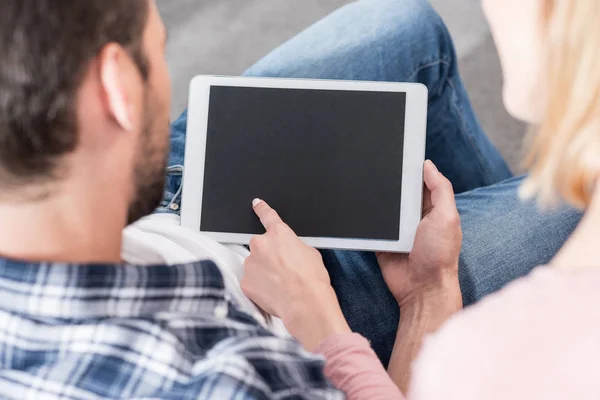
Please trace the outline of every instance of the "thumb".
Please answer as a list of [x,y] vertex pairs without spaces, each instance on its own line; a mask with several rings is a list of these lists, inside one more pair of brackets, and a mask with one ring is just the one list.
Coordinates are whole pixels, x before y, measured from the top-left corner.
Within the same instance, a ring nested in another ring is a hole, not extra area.
[[424,167],[424,179],[426,187],[424,202],[424,212],[427,213],[433,208],[439,208],[443,211],[454,212],[456,211],[456,206],[453,188],[449,180],[441,174],[435,165],[430,160],[426,160]]

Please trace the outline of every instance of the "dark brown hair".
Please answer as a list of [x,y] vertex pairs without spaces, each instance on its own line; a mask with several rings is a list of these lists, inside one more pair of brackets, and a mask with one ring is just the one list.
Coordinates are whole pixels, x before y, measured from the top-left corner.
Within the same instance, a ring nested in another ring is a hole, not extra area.
[[60,177],[60,159],[73,151],[78,143],[76,112],[76,95],[90,62],[95,58],[106,44],[117,43],[126,49],[138,66],[143,77],[147,78],[148,66],[143,53],[143,36],[149,12],[149,0],[0,0],[0,188],[3,189]]

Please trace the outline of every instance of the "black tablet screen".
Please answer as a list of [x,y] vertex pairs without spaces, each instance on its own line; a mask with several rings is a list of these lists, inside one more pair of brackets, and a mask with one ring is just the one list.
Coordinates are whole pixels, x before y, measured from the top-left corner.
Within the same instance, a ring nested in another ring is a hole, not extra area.
[[201,231],[257,234],[265,232],[251,208],[253,198],[261,198],[269,202],[298,235],[310,237],[399,240],[406,93],[233,87],[211,86],[201,226]]

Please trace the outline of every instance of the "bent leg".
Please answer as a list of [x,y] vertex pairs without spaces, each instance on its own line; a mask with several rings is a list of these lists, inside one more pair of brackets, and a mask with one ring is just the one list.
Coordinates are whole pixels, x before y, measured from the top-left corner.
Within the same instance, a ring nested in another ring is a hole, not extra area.
[[[451,180],[457,193],[498,182],[511,176],[509,169],[499,153],[483,132],[473,112],[467,95],[459,75],[453,43],[448,31],[440,17],[425,0],[363,0],[345,6],[312,26],[266,56],[244,74],[250,76],[325,79],[412,82],[425,83],[429,91],[426,156],[436,163],[441,172]],[[173,123],[171,131],[171,154],[169,165],[172,169],[183,164],[187,116],[187,110]],[[176,194],[181,185],[180,173],[176,171],[167,179],[167,195],[163,207],[173,200],[178,201]]]
[[311,27],[272,52],[247,71],[245,75],[274,77],[410,82],[424,83],[429,88],[429,104],[426,154],[452,182],[457,193],[492,184],[511,177],[509,169],[499,153],[482,131],[473,112],[467,95],[459,75],[453,42],[444,23],[426,0],[363,0],[345,6]]

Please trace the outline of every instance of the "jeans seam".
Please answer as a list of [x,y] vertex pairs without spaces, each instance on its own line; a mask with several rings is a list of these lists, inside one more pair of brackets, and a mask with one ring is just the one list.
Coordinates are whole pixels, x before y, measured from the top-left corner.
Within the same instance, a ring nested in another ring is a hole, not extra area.
[[[405,81],[413,81],[417,74],[425,70],[426,69],[434,67],[439,65],[443,65],[449,68],[452,66],[451,62],[440,57],[439,59],[425,63],[416,68],[413,72]],[[440,93],[432,93],[432,95],[439,96],[443,91],[443,85],[439,92]]]
[[[467,135],[467,142],[469,145],[477,160],[482,171],[484,171],[486,176],[487,182],[484,183],[487,185],[492,184],[493,178],[492,174],[486,163],[484,162],[483,157],[478,147],[475,143],[473,137],[473,132],[465,122],[463,117],[464,111],[451,97],[450,101],[450,105],[456,113],[464,130],[468,133]],[[454,84],[449,77],[447,80],[448,85],[455,91],[457,90]]]
[[[485,162],[483,162],[483,157],[473,140],[473,132],[465,122],[463,117],[464,111],[451,97],[450,100],[450,106],[454,111],[459,119],[463,129],[467,134],[466,142],[474,154],[481,169],[484,173],[487,181],[486,184],[492,183],[493,179],[491,172]],[[439,65],[443,65],[448,68],[452,68],[452,61],[442,58],[437,59],[437,60],[426,62],[419,66],[414,71],[406,81],[411,81],[415,78],[417,74],[428,68],[431,68]],[[446,86],[449,86],[453,91],[457,90],[450,76],[444,80],[447,85],[440,85],[439,92],[431,93],[435,97],[441,96]]]
[[[167,176],[182,176],[184,169],[183,165],[178,164],[170,166],[166,169]],[[183,187],[183,182],[180,183],[170,202],[167,204],[166,208],[170,209],[169,208],[178,201],[182,193]]]

